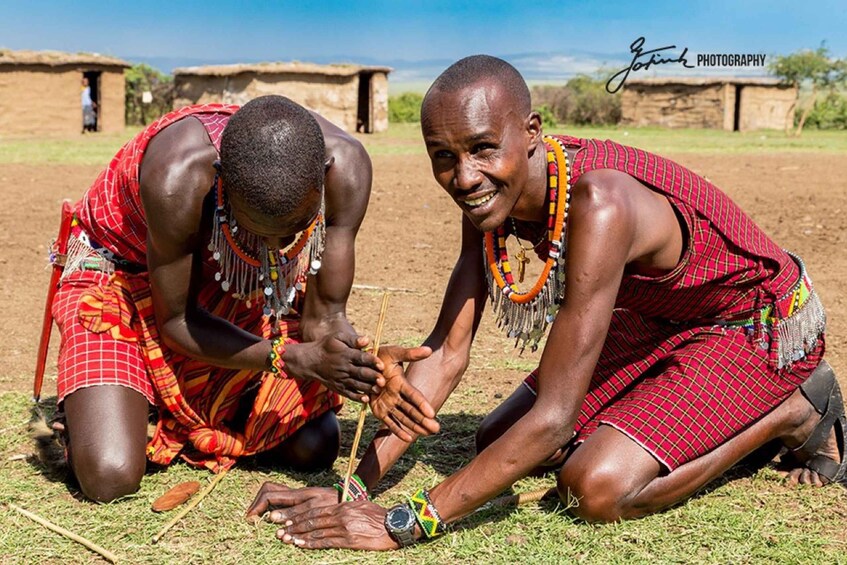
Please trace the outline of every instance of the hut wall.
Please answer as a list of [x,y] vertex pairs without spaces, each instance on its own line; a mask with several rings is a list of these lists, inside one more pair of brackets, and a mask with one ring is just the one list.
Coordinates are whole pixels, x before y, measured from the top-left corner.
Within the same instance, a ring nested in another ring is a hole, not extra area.
[[81,74],[75,70],[60,69],[19,65],[12,70],[4,69],[0,73],[0,135],[7,136],[34,135],[48,133],[69,134],[81,132],[82,118],[80,99],[80,86]]
[[762,129],[784,129],[793,125],[793,109],[797,96],[797,88],[787,86],[766,86],[746,85],[742,87],[740,98],[741,108],[739,130],[744,131]]
[[720,86],[723,94],[723,114],[722,129],[729,131],[733,131],[735,127],[736,93],[739,86],[732,84],[724,84]]
[[126,104],[125,93],[125,78],[123,72],[112,71],[103,71],[101,76],[100,93],[100,104],[99,127],[101,132],[121,132],[125,127],[125,108]]
[[233,75],[219,76],[197,75],[176,75],[175,80],[176,97],[173,108],[179,108],[187,105],[214,102],[232,103],[242,105],[256,97],[272,94],[283,95],[316,112],[348,132],[356,132],[358,92],[358,75],[354,74],[347,76],[303,74],[259,73],[250,71]]
[[371,91],[372,117],[373,121],[372,128],[372,132],[382,132],[387,130],[389,125],[388,114],[388,78],[387,73],[381,72],[377,72],[373,74],[371,81]]
[[[724,128],[726,116],[726,100],[729,95],[724,85],[715,84],[707,85],[638,85],[626,85],[622,94],[622,124],[637,126],[657,125],[670,128]],[[729,112],[729,129],[732,129],[732,112]]]
[[57,135],[68,135],[77,134],[82,130],[81,91],[82,70],[101,70],[101,126],[104,131],[121,131],[124,127],[124,79],[122,71],[99,69],[95,66],[87,66],[83,68],[69,67],[52,67],[37,65],[19,65],[0,70],[0,136]]

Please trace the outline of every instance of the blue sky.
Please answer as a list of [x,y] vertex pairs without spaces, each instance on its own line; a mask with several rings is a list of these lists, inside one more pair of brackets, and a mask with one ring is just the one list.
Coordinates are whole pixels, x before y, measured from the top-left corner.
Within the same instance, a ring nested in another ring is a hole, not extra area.
[[177,65],[288,60],[387,64],[398,69],[392,80],[423,80],[459,57],[480,52],[506,57],[531,78],[558,77],[628,62],[628,46],[636,37],[645,36],[648,48],[669,45],[688,48],[690,53],[788,53],[801,48],[816,48],[824,39],[834,55],[847,57],[847,4],[844,0],[713,2],[658,1],[648,2],[549,0],[545,2],[467,1],[297,1],[184,1],[108,2],[88,0],[0,0],[0,47],[16,49],[49,49],[96,52],[149,62],[167,72]]

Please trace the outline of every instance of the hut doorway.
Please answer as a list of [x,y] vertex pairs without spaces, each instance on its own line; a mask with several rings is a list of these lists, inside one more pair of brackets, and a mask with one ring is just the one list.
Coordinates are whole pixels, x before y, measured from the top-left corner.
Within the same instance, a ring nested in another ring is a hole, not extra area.
[[83,93],[81,103],[83,107],[83,132],[88,131],[99,131],[99,118],[101,114],[100,94],[101,78],[102,71],[84,71],[82,74],[82,79],[83,89],[86,85],[89,89],[89,96],[92,107],[90,112],[94,114],[86,117],[86,107],[85,109],[86,98]]
[[735,91],[733,127],[733,131],[740,131],[741,109],[741,99],[742,85],[735,85]]
[[359,79],[357,117],[357,122],[356,131],[362,133],[373,133],[372,80],[373,72],[359,72]]

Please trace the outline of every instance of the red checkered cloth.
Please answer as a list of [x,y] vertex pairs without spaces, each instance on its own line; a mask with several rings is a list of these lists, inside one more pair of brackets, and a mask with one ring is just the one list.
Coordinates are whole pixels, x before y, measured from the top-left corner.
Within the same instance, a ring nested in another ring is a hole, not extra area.
[[[58,401],[82,387],[112,384],[133,388],[159,407],[159,422],[146,454],[151,461],[167,465],[178,455],[193,464],[215,470],[232,465],[236,458],[274,448],[311,419],[331,410],[340,410],[341,398],[316,382],[276,377],[269,373],[213,367],[170,351],[160,339],[153,309],[148,275],[117,272],[112,275],[83,270],[68,273],[57,293],[52,310],[61,334],[58,387]],[[87,234],[123,259],[146,266],[146,224],[138,192],[138,168],[147,143],[158,131],[184,117],[196,116],[206,128],[214,145],[219,149],[220,136],[235,106],[208,105],[186,108],[164,116],[128,143],[75,207]],[[251,306],[223,291],[214,278],[216,268],[207,252],[201,279],[207,282],[198,296],[199,306],[247,331],[266,338],[271,335],[271,329],[262,314],[262,300],[254,300]],[[298,338],[298,318],[292,317],[282,321],[281,332],[295,342]],[[234,421],[245,394],[256,394],[246,421]]]
[[[796,263],[714,185],[672,161],[612,142],[563,137],[565,144],[578,150],[573,162],[572,183],[587,171],[601,168],[621,170],[665,194],[684,221],[687,247],[677,268],[662,277],[627,275],[622,281],[608,335],[576,425],[576,442],[583,442],[601,423],[615,427],[642,446],[669,470],[709,452],[768,413],[787,398],[810,375],[824,354],[823,335],[816,349],[784,369],[776,370],[777,336],[762,330],[754,334],[741,329],[715,326],[714,319],[735,319],[757,311],[789,291],[801,275]],[[524,384],[535,391],[536,372],[528,376]]]
[[199,119],[206,128],[215,147],[219,150],[222,132],[229,118],[239,107],[235,105],[217,104],[205,104],[185,107],[165,115],[147,127],[118,151],[108,166],[97,178],[82,198],[74,207],[74,213],[89,236],[124,260],[143,266],[147,264],[146,250],[147,224],[139,193],[139,179],[141,160],[149,142],[155,135],[168,126],[189,116]]

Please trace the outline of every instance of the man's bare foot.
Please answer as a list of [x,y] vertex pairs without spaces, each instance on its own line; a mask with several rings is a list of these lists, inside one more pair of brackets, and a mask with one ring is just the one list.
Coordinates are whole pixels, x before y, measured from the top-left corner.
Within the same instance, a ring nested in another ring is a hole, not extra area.
[[799,389],[785,402],[783,407],[788,413],[786,420],[790,429],[782,438],[784,444],[790,451],[782,456],[778,469],[781,475],[791,484],[806,484],[816,486],[823,486],[832,481],[828,478],[806,464],[811,460],[822,457],[830,460],[840,466],[843,455],[840,451],[835,426],[840,425],[836,419],[825,438],[813,453],[804,449],[800,449],[815,431],[823,416]]

